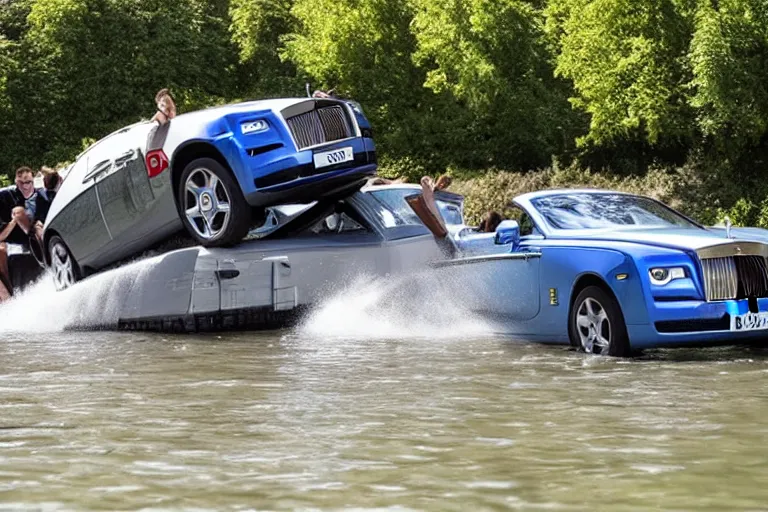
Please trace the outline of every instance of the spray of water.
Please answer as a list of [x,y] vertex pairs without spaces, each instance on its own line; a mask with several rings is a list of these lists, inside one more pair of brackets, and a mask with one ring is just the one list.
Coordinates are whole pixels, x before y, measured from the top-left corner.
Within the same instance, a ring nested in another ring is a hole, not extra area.
[[313,336],[365,339],[443,338],[463,338],[489,335],[494,332],[492,326],[472,312],[472,304],[467,303],[461,295],[457,295],[455,284],[448,282],[441,276],[430,270],[417,273],[394,277],[359,276],[334,291],[311,312],[298,329],[301,334]]
[[150,258],[135,262],[123,267],[96,275],[66,290],[59,292],[55,290],[53,279],[49,274],[45,274],[35,283],[9,301],[0,305],[0,333],[60,332],[66,329],[86,328],[105,328],[116,327],[120,312],[120,308],[127,294],[136,292],[134,286],[142,281],[141,276],[153,266],[158,258]]
[[[358,339],[463,338],[492,334],[494,330],[486,321],[474,313],[471,297],[460,292],[463,286],[432,271],[390,277],[360,276],[338,284],[326,293],[297,330],[300,335]],[[116,328],[122,306],[129,296],[141,295],[145,276],[163,256],[156,256],[96,275],[62,292],[56,292],[51,276],[46,274],[24,292],[0,306],[0,333],[54,333],[69,329]]]

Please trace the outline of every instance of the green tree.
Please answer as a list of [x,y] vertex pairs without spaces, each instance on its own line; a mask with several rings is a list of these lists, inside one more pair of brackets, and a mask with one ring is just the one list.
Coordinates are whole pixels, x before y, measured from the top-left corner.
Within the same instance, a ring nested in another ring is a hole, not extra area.
[[697,111],[698,124],[702,132],[720,147],[727,145],[733,146],[737,149],[758,144],[765,135],[768,127],[768,41],[768,6],[765,2],[752,0],[722,0],[717,8],[709,1],[701,1],[696,14],[696,30],[691,45],[690,55],[693,72],[692,85],[695,91],[690,102]]
[[448,91],[461,104],[466,105],[472,114],[471,136],[480,158],[474,165],[500,165],[519,168],[531,168],[549,164],[553,154],[564,152],[579,128],[579,120],[571,111],[567,101],[570,90],[566,82],[554,78],[551,66],[552,56],[546,45],[543,29],[544,19],[541,10],[528,2],[516,0],[415,0],[418,8],[412,27],[419,44],[414,59],[427,70],[426,86],[437,92]]
[[[452,113],[442,105],[444,99],[423,88],[425,73],[411,60],[417,44],[409,28],[415,14],[409,0],[297,0],[292,11],[298,23],[297,31],[285,38],[284,57],[292,61],[314,83],[313,87],[334,88],[342,95],[360,101],[373,125],[379,153],[386,159],[413,158],[417,169],[424,165],[435,168],[445,163],[445,150],[450,149],[451,139],[440,137],[451,123]],[[419,173],[406,167],[402,170],[408,174]]]
[[229,12],[231,17],[230,31],[232,40],[237,46],[240,66],[238,70],[241,92],[251,97],[262,97],[283,96],[303,93],[303,82],[298,78],[293,64],[280,58],[283,39],[295,29],[296,21],[291,12],[293,0],[232,0]]
[[551,0],[546,8],[547,28],[557,52],[556,75],[571,79],[576,93],[571,100],[574,107],[588,113],[590,117],[589,133],[578,141],[583,145],[611,146],[617,143],[641,142],[655,148],[671,141],[689,144],[695,137],[695,113],[689,103],[687,93],[691,75],[687,57],[693,30],[693,0]]

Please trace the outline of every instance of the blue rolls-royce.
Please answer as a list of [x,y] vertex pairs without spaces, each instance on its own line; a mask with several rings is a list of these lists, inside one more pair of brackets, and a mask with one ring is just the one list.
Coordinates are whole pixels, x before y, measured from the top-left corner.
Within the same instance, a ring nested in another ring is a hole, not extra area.
[[621,356],[630,355],[634,350],[653,347],[729,343],[766,338],[768,326],[768,231],[751,228],[718,229],[705,227],[654,199],[615,191],[570,189],[535,192],[516,197],[514,204],[522,210],[519,219],[503,221],[494,234],[482,234],[468,228],[453,231],[451,235],[460,257],[436,264],[450,271],[450,280],[459,284],[463,299],[472,309],[486,312],[504,332],[529,340],[569,343],[585,352]]
[[252,227],[262,224],[268,206],[290,203],[306,203],[323,198],[345,197],[360,188],[377,169],[371,126],[357,103],[341,99],[290,98],[245,102],[181,114],[162,126],[147,121],[123,128],[92,145],[67,169],[66,177],[51,206],[45,226],[44,253],[46,261],[54,270],[57,289],[66,288],[76,281],[115,262],[135,255],[184,228],[198,244],[208,247],[232,245],[242,240]]

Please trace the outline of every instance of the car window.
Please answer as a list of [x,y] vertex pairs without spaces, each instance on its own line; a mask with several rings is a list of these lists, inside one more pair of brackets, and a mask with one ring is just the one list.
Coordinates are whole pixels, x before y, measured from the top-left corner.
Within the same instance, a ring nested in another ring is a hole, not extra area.
[[337,233],[335,234],[354,232],[364,232],[368,230],[352,218],[346,212],[340,213],[333,213],[321,219],[309,228],[308,232],[315,234],[328,234]]
[[519,219],[520,236],[535,235],[541,235],[541,233],[534,223],[532,219],[526,212],[522,212]]
[[419,218],[405,200],[405,198],[418,192],[411,189],[396,189],[377,190],[369,193],[375,200],[379,207],[376,211],[383,225],[387,228],[394,228],[402,226],[421,226],[423,225]]
[[532,200],[531,203],[554,229],[589,229],[610,228],[622,226],[653,227],[698,227],[686,218],[661,203],[645,197],[626,194],[604,193],[591,193],[574,192],[541,197]]
[[458,205],[443,201],[437,200],[438,209],[446,224],[451,225],[460,225],[464,224],[461,210]]

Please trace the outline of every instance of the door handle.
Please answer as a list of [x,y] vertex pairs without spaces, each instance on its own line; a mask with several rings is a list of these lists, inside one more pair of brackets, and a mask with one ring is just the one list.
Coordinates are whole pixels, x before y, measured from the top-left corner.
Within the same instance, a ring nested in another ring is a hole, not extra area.
[[215,273],[220,280],[224,280],[233,279],[239,276],[240,274],[239,270],[231,269],[226,269],[222,270],[216,270]]
[[137,152],[133,149],[121,154],[121,155],[115,159],[115,163],[116,167],[123,166],[128,162],[137,158]]
[[83,179],[83,183],[84,183],[90,180],[107,171],[112,165],[112,160],[105,160],[96,165]]

